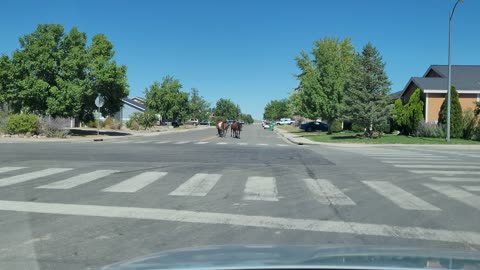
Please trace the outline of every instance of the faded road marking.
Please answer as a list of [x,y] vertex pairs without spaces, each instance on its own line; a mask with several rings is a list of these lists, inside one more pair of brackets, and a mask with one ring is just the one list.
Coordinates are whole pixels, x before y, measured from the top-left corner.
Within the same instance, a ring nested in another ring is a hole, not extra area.
[[353,201],[339,189],[330,182],[330,181],[322,179],[303,179],[307,187],[313,194],[315,199],[319,202],[323,204],[332,205],[356,205]]
[[445,195],[446,196],[452,199],[456,200],[472,207],[480,210],[480,196],[473,194],[469,192],[453,186],[452,185],[444,184],[424,184],[425,186]]
[[0,179],[0,187],[2,187],[20,183],[32,180],[39,178],[48,176],[72,170],[72,168],[48,168],[50,169],[46,169],[34,172],[28,173],[23,174],[9,177]]
[[381,195],[390,200],[395,204],[400,207],[404,209],[411,210],[432,210],[439,211],[442,210],[425,201],[404,190],[397,186],[389,182],[377,181],[362,181],[367,185]]
[[18,170],[26,168],[27,167],[1,167],[0,169],[0,173],[3,173],[11,171]]
[[389,237],[398,238],[449,242],[473,245],[480,245],[480,233],[465,231],[457,231],[438,229],[432,229],[420,227],[408,227],[352,222],[306,219],[301,219],[233,214],[179,210],[146,208],[105,206],[49,203],[10,201],[0,200],[0,210],[7,211],[84,216],[138,219],[193,223],[230,225],[281,230],[291,230],[332,233],[343,233],[356,235]]
[[272,201],[278,201],[277,194],[278,192],[276,186],[276,181],[275,177],[265,177],[253,176],[248,178],[246,183],[244,192],[245,194],[243,198],[245,200],[251,200]]
[[215,185],[222,175],[220,174],[211,174],[197,173],[171,193],[168,195],[179,196],[205,196]]
[[46,189],[69,189],[83,184],[88,183],[93,181],[107,176],[114,173],[119,172],[115,170],[97,170],[92,172],[88,173],[81,174],[67,179],[55,182],[45,185],[37,187],[37,188]]
[[101,191],[108,192],[135,192],[141,189],[163,177],[168,174],[165,172],[145,172],[130,178],[110,187],[104,189]]

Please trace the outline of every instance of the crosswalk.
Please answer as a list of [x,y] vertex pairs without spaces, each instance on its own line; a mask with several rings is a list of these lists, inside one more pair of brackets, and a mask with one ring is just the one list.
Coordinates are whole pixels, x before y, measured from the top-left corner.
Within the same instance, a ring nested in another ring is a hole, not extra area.
[[[241,146],[250,146],[273,147],[288,147],[293,145],[282,143],[255,143],[241,142],[223,141],[217,142],[219,141],[201,141],[177,140],[179,141],[171,140],[129,140],[126,139],[122,140],[114,140],[101,142],[101,144],[119,144],[123,145],[128,144],[140,145],[144,144],[167,145],[165,144],[174,145],[185,145],[189,144],[194,145],[220,145]],[[87,144],[92,143],[96,143],[91,141],[77,141],[75,142],[71,142],[69,143]]]
[[[90,184],[105,181],[108,185],[95,185],[94,190],[107,194],[134,194],[143,192],[159,186],[165,187],[162,183],[175,183],[168,186],[168,190],[163,190],[166,196],[182,198],[189,197],[203,198],[224,191],[214,188],[222,183],[232,181],[231,177],[218,173],[212,173],[198,172],[191,175],[185,174],[180,175],[164,170],[160,171],[147,169],[129,172],[118,170],[89,169],[65,168],[0,167],[0,188],[16,187],[20,184],[28,184],[34,188],[56,192],[61,192],[67,190],[75,190],[79,187],[85,187]],[[438,196],[446,200],[454,201],[476,210],[480,210],[480,195],[475,193],[480,191],[480,178],[466,178],[465,183],[455,184],[458,180],[449,182],[449,179],[438,179],[432,178],[432,182],[420,182],[414,187],[386,181],[366,180],[355,183],[357,192],[359,189],[381,196],[376,198],[383,198],[383,205],[390,205],[402,210],[438,212],[445,211],[438,203]],[[362,199],[356,196],[356,192],[349,189],[341,188],[343,184],[332,179],[299,178],[301,179],[288,179],[288,183],[300,186],[307,193],[301,196],[321,206],[358,207],[366,202]],[[289,188],[282,187],[278,178],[283,176],[246,175],[241,181],[241,188],[235,191],[240,194],[239,199],[245,201],[255,201],[267,203],[275,203],[293,198],[296,194],[289,194]],[[41,184],[34,184],[38,178]]]
[[[448,198],[480,210],[480,196],[474,193],[480,191],[480,163],[475,157],[480,156],[472,153],[461,153],[457,151],[405,150],[378,148],[363,148],[361,149],[350,149],[349,151],[374,159],[394,168],[406,170],[409,173],[418,175],[430,180],[427,182],[422,180],[419,184],[423,185],[431,190]],[[403,209],[409,209],[439,211],[441,209],[413,195],[390,183],[386,182],[364,181],[364,183],[368,185]]]

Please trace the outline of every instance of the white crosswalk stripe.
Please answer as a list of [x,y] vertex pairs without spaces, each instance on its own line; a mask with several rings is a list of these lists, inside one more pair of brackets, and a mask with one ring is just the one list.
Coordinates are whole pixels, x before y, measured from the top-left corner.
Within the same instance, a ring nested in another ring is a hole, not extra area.
[[433,165],[415,164],[411,164],[405,165],[407,164],[400,165],[402,164],[396,164],[395,167],[403,168],[422,169],[439,169],[437,168],[444,169],[478,169],[480,168],[479,166],[467,165],[449,165],[445,164],[439,165]]
[[384,158],[378,157],[374,157],[377,159],[385,160],[390,161],[404,160],[413,161],[430,161],[453,160],[460,160],[458,159],[448,159],[444,157],[440,157],[432,156],[430,157],[382,157]]
[[278,144],[276,145],[282,147],[289,146],[287,144]]
[[411,157],[415,158],[424,157],[430,158],[431,157],[438,157],[440,156],[435,156],[431,154],[409,154],[405,155],[395,154],[364,154],[365,156],[374,157],[384,158],[397,157]]
[[155,144],[164,144],[172,142],[170,141],[157,141],[159,142],[155,142]]
[[142,144],[152,142],[150,141],[136,141],[132,143],[136,144]]
[[429,188],[430,188],[435,191],[441,193],[450,198],[456,200],[472,207],[480,210],[480,196],[473,194],[469,192],[453,186],[452,185],[444,184],[433,184],[425,183],[424,185]]
[[219,142],[215,144],[219,145],[225,145],[228,143],[224,142]]
[[182,144],[186,144],[190,142],[188,141],[180,141],[173,143],[178,145]]
[[443,182],[480,182],[480,178],[470,178],[464,177],[460,178],[456,177],[431,177],[431,179],[436,181]]
[[131,142],[129,141],[114,141],[110,143],[117,144],[125,144]]
[[237,143],[237,145],[248,145],[248,143],[240,142],[242,143]]
[[50,169],[46,169],[38,171],[22,174],[5,178],[0,179],[0,187],[3,187],[12,185],[32,180],[39,178],[48,176],[72,170],[72,168],[48,168]]
[[204,141],[199,141],[201,142],[197,142],[194,144],[207,144],[210,142]]
[[276,185],[276,181],[275,177],[268,177],[250,176],[247,180],[244,191],[244,195],[243,199],[246,200],[274,201],[278,201],[277,193],[278,194]]
[[168,174],[165,172],[145,172],[140,174],[123,181],[119,183],[104,189],[101,191],[108,192],[135,192],[158,180]]
[[363,182],[381,195],[390,200],[395,204],[400,207],[404,209],[411,210],[434,210],[439,211],[440,209],[408,192],[389,182],[377,181],[363,181]]
[[453,171],[435,170],[409,170],[410,172],[418,174],[440,174],[449,176],[460,175],[480,175],[480,171]]
[[469,191],[473,191],[475,192],[480,191],[480,186],[462,186],[463,188]]
[[442,164],[449,165],[476,165],[480,166],[480,162],[465,162],[461,161],[441,160],[429,160],[425,161],[417,162],[413,164],[411,160],[393,160],[395,161],[389,160],[383,160],[380,162],[390,164],[404,164],[421,165],[438,165]]
[[25,167],[1,167],[0,169],[0,173],[2,173],[18,170],[27,168]]
[[268,144],[261,143],[259,143],[255,145],[259,146],[268,146]]
[[78,175],[72,177],[67,179],[44,185],[38,187],[36,188],[47,189],[69,189],[80,185],[85,184],[112,174],[117,172],[119,171],[113,170],[98,170],[91,172]]
[[355,205],[355,203],[339,189],[335,186],[329,181],[324,179],[303,179],[307,187],[312,193],[314,197],[319,203],[329,205]]
[[221,177],[221,174],[213,174],[197,173],[192,177],[169,194],[173,196],[205,196],[211,190]]

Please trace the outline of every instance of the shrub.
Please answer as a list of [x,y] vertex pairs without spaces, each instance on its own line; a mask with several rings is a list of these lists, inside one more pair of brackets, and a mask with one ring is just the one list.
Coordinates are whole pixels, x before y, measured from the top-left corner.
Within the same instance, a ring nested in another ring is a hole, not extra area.
[[417,137],[441,138],[443,138],[446,136],[444,127],[442,125],[438,125],[433,123],[422,123],[416,130],[413,135]]
[[7,132],[11,134],[18,134],[35,133],[35,135],[38,131],[39,122],[37,116],[33,114],[18,114],[16,115],[12,115],[8,120],[6,124]]
[[343,131],[342,130],[342,123],[343,122],[336,120],[332,122],[331,132],[335,133]]
[[[450,130],[452,138],[461,138],[463,134],[463,118],[461,105],[459,99],[458,93],[453,85],[451,88],[451,115],[450,124],[451,122]],[[447,122],[447,98],[445,98],[443,104],[442,102],[441,108],[439,114],[439,120],[438,122],[445,126]]]
[[475,129],[473,133],[472,140],[479,141],[480,141],[480,123]]
[[87,122],[85,125],[90,128],[97,128],[97,122],[99,122],[99,126],[102,127],[104,126],[104,121],[100,120],[94,120]]
[[8,113],[4,112],[0,112],[0,133],[3,133],[7,132],[7,128],[6,125],[10,116]]
[[139,125],[136,121],[132,121],[130,125],[130,129],[135,130],[139,131],[137,130],[139,130]]
[[140,123],[145,129],[154,126],[155,124],[158,120],[158,118],[156,114],[150,111],[145,111],[140,119]]
[[131,115],[129,120],[126,123],[127,128],[132,129],[132,125],[134,121],[135,123],[136,121],[137,125],[142,122],[143,114],[144,113],[136,112]]
[[40,133],[46,136],[46,137],[50,137],[65,138],[70,132],[68,128],[69,126],[69,120],[64,118],[48,118],[46,117],[39,120],[39,127]]
[[107,129],[112,129],[113,126],[114,128],[115,122],[114,124],[114,119],[110,116],[109,116],[104,120],[103,125],[103,127]]
[[473,111],[465,111],[463,114],[463,134],[462,138],[470,140],[474,136],[476,125],[477,127],[478,119],[476,115],[475,115]]
[[357,123],[353,123],[351,129],[353,130],[351,131],[358,132],[363,132],[365,131],[365,127],[362,126]]

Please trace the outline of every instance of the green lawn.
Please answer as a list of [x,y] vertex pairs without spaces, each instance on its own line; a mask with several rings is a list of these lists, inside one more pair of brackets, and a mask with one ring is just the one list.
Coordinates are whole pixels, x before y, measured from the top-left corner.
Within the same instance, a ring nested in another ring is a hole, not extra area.
[[[305,133],[304,137],[309,139],[313,141],[321,142],[344,143],[354,143],[377,144],[447,144],[444,138],[432,138],[414,137],[410,137],[402,135],[398,135],[386,134],[383,137],[375,139],[361,138],[356,138],[356,133],[350,132],[342,132],[329,135],[325,133],[316,132],[314,133]],[[451,144],[480,144],[480,141],[476,141],[459,139],[451,139]]]
[[[385,134],[385,136],[381,138],[374,139],[362,138],[356,138],[356,135],[361,133],[355,133],[350,131],[346,131],[329,135],[324,132],[305,132],[293,126],[286,125],[284,126],[277,126],[274,128],[279,128],[286,131],[300,135],[313,141],[321,142],[342,143],[354,143],[377,144],[447,144],[444,138],[433,138],[411,137],[400,135]],[[451,144],[480,144],[480,141],[476,141],[459,139],[451,139]]]

